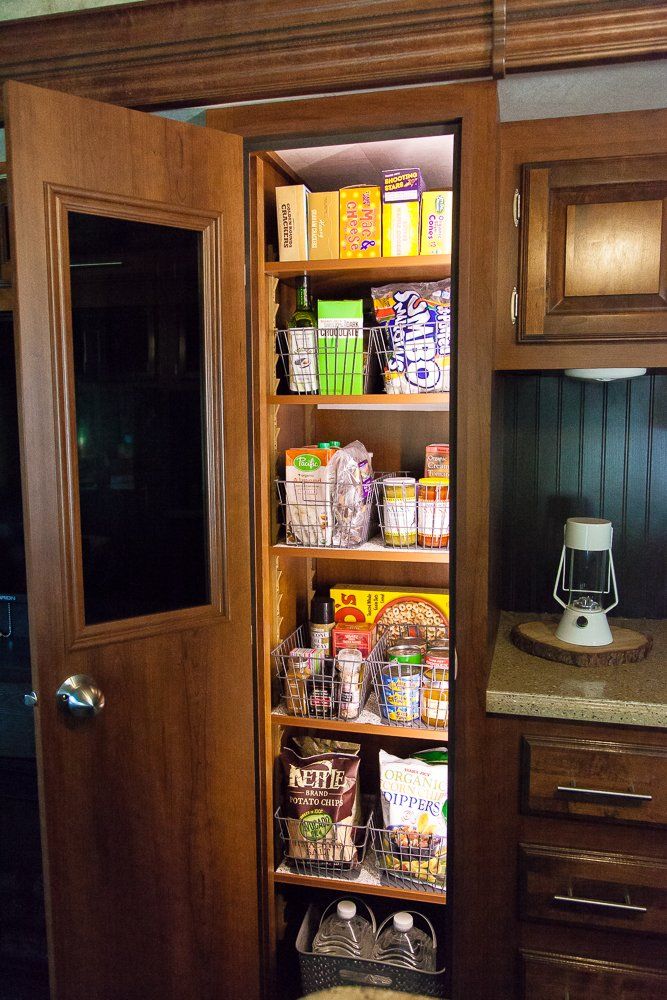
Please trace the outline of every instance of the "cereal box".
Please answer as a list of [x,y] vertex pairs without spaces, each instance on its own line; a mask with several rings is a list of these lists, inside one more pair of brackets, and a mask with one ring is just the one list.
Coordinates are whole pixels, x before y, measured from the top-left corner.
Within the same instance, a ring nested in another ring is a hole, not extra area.
[[424,187],[421,170],[417,167],[413,168],[395,169],[383,171],[383,185],[382,192],[384,204],[404,202],[414,202],[419,203],[420,197]]
[[278,232],[278,245],[280,261],[304,260],[308,258],[308,207],[309,191],[305,185],[289,185],[276,187],[276,201]]
[[376,627],[373,623],[365,622],[338,622],[333,629],[332,636],[334,657],[341,649],[355,648],[360,650],[365,659],[369,656],[376,642]]
[[417,201],[407,203],[391,203],[383,206],[383,256],[417,256],[419,252],[419,229],[420,207]]
[[380,188],[376,186],[357,186],[341,189],[339,193],[340,219],[340,255],[341,259],[377,257],[381,256],[381,207]]
[[330,595],[334,599],[335,622],[371,622],[379,626],[406,625],[436,626],[442,628],[444,637],[449,633],[449,593],[441,590],[409,588],[399,589],[362,587],[355,585],[338,584],[331,588]]
[[309,259],[338,259],[340,251],[339,222],[339,195],[337,191],[329,192],[312,192],[309,197]]
[[420,255],[444,254],[451,254],[452,244],[452,216],[453,196],[451,190],[423,192],[422,199]]

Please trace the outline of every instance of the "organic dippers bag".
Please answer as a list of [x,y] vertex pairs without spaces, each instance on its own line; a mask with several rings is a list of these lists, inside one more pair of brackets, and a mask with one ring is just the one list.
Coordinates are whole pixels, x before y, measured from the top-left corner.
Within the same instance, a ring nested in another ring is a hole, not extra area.
[[287,820],[289,838],[288,857],[323,862],[337,862],[350,866],[357,860],[356,828],[361,821],[358,790],[359,744],[305,738],[300,741],[294,740],[295,747],[287,746],[282,749],[280,758],[285,780],[284,814]]
[[385,871],[427,883],[444,890],[446,869],[448,774],[448,750],[443,747],[421,751],[404,760],[381,750],[379,754],[381,795],[384,830],[382,837]]

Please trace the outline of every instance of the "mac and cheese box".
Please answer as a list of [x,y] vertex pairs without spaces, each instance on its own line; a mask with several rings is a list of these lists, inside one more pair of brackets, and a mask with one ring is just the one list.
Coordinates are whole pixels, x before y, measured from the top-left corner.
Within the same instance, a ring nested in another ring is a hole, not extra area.
[[340,251],[339,218],[339,194],[337,190],[328,192],[311,192],[309,198],[309,259],[339,259]]
[[339,193],[340,225],[340,257],[344,259],[355,258],[371,258],[381,256],[381,201],[380,188],[376,186],[365,186],[362,185],[341,189]]
[[279,261],[308,260],[308,203],[310,191],[303,185],[289,185],[276,187],[276,203],[277,213]]
[[452,225],[453,195],[451,190],[427,191],[422,194],[420,255],[451,254],[452,242]]

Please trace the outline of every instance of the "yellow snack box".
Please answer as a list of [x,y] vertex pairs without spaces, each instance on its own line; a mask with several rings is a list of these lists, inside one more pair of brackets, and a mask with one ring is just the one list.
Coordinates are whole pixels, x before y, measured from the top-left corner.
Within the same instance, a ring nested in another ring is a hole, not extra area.
[[420,255],[451,254],[452,242],[452,227],[453,195],[451,190],[422,192]]
[[442,629],[444,637],[449,635],[449,593],[443,590],[410,588],[399,589],[366,587],[355,585],[337,584],[330,589],[330,595],[334,602],[334,616],[336,622],[369,622],[383,627],[420,625]]
[[382,246],[383,256],[415,256],[419,254],[419,230],[420,208],[419,202],[411,202],[385,203],[383,207],[383,241]]
[[340,255],[341,259],[358,258],[369,258],[381,256],[381,194],[379,186],[357,186],[341,189],[339,193],[340,221]]

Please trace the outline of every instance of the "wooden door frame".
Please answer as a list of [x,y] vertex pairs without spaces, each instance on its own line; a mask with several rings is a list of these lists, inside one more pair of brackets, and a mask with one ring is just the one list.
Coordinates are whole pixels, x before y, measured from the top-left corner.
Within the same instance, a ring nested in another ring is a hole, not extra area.
[[[452,725],[455,797],[451,854],[449,864],[454,910],[447,917],[451,935],[450,952],[453,957],[453,997],[489,997],[489,970],[501,962],[502,947],[495,932],[508,901],[495,892],[491,876],[492,846],[486,842],[484,824],[490,792],[486,784],[484,739],[486,687],[497,620],[491,540],[492,350],[493,300],[495,288],[495,251],[497,95],[494,83],[476,83],[414,89],[407,97],[402,90],[210,110],[206,125],[256,140],[265,138],[269,150],[271,139],[305,140],[308,136],[405,127],[424,128],[458,121],[461,139],[458,291],[458,347],[453,394],[457,415],[457,497],[455,502],[454,585],[456,589],[455,632],[460,666]],[[266,861],[267,842],[263,843],[262,862]],[[256,604],[261,615],[261,593]]]

